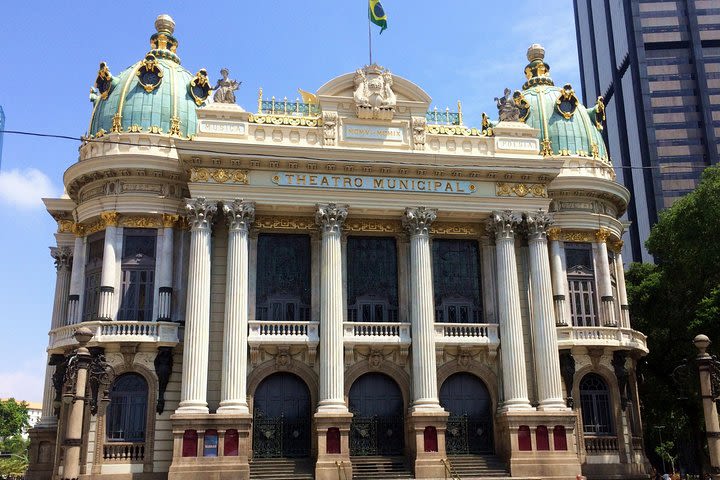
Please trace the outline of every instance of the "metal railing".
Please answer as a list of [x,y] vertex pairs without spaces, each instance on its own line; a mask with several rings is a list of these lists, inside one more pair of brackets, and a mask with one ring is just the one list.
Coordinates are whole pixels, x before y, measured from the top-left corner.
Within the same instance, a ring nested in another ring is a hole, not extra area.
[[320,112],[320,108],[319,104],[304,103],[296,98],[295,101],[289,101],[285,96],[282,100],[278,100],[273,96],[270,100],[262,99],[261,92],[258,99],[258,114],[292,116],[317,116]]
[[336,461],[335,463],[337,467],[338,471],[338,480],[347,480],[347,474],[345,470],[344,463],[344,461]]
[[[454,469],[454,468],[448,459],[444,458],[440,460],[444,467],[445,475],[445,480],[451,479],[452,480],[462,480],[458,473]],[[450,477],[447,476],[450,475]]]
[[458,100],[458,112],[451,112],[448,106],[444,111],[439,111],[436,106],[433,110],[426,112],[426,120],[428,124],[435,125],[452,125],[459,126],[463,124],[462,109],[461,102]]

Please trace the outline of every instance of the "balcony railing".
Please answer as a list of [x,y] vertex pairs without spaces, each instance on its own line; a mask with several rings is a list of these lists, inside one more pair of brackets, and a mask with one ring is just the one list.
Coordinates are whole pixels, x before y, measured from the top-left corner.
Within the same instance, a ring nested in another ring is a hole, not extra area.
[[625,348],[632,349],[638,349],[646,353],[648,352],[646,336],[640,332],[631,329],[612,327],[575,327],[568,326],[557,328],[558,343],[560,348],[568,348],[574,346],[604,346]]
[[618,453],[618,444],[617,437],[613,436],[586,436],[584,437],[586,453],[593,454]]
[[175,346],[179,341],[179,324],[168,322],[109,321],[90,321],[61,327],[50,332],[49,347],[56,348],[76,344],[74,333],[79,327],[88,327],[94,335],[89,344],[93,345],[113,342],[154,343],[164,346]]
[[366,344],[395,345],[408,345],[411,343],[410,328],[410,323],[390,322],[344,322],[343,326],[344,330],[344,342],[349,345]]
[[435,339],[436,345],[461,345],[465,344],[472,345],[490,345],[496,348],[499,344],[498,325],[494,324],[462,323],[435,323]]
[[249,328],[248,341],[250,345],[269,344],[306,344],[317,345],[319,342],[319,326],[318,322],[303,321],[283,321],[255,320],[249,322]]
[[106,462],[122,462],[126,463],[130,462],[143,461],[145,452],[145,443],[138,443],[114,442],[112,443],[108,443],[103,446],[103,460]]

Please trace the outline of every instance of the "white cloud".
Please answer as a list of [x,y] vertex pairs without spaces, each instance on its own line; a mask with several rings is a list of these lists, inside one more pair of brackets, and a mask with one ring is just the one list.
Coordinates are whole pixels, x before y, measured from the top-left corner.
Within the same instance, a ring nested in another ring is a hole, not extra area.
[[39,170],[32,168],[22,170],[16,169],[5,171],[0,171],[0,203],[26,209],[42,208],[43,204],[40,198],[57,196],[56,189],[47,175]]
[[0,371],[0,398],[7,398],[12,397],[18,400],[22,400],[30,402],[38,402],[42,401],[44,387],[45,361],[45,355],[39,356],[31,361],[26,361],[13,371]]

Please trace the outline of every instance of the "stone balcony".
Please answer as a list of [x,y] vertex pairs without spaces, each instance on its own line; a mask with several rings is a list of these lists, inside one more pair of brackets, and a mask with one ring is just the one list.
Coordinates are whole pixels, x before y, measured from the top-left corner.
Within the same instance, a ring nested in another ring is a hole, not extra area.
[[158,346],[176,346],[180,340],[179,332],[180,324],[169,322],[114,321],[90,321],[61,327],[49,332],[49,350],[60,349],[70,346],[78,345],[73,336],[76,330],[82,326],[90,329],[94,335],[88,346],[101,346],[112,343],[152,343]]
[[269,358],[274,358],[278,361],[284,361],[299,354],[307,354],[306,358],[310,365],[314,364],[319,340],[319,321],[284,321],[262,320],[249,320],[248,343],[251,364],[255,365]]
[[646,336],[640,332],[627,328],[609,327],[580,327],[564,326],[557,328],[557,335],[559,348],[588,347],[608,347],[615,350],[638,350],[646,354],[649,352],[647,345]]

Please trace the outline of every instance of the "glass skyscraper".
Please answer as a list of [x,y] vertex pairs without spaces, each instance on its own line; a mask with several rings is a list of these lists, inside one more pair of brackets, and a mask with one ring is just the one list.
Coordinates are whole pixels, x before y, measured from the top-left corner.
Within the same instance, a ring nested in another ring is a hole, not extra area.
[[593,103],[597,96],[604,95],[607,106],[607,126],[604,135],[620,181],[633,193],[626,217],[631,224],[625,247],[626,258],[638,261],[652,261],[643,245],[660,211],[695,188],[703,169],[718,162],[720,150],[720,4],[716,0],[574,0],[575,17],[584,103]]

